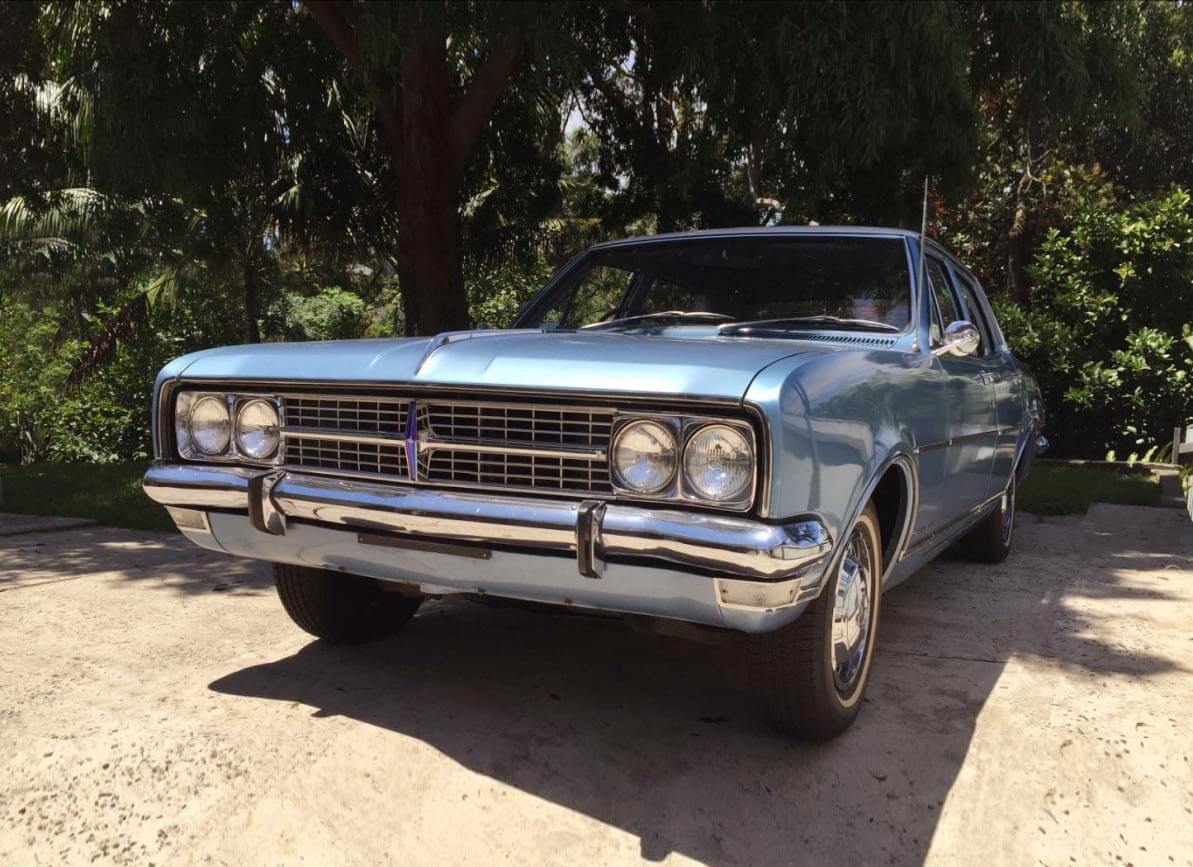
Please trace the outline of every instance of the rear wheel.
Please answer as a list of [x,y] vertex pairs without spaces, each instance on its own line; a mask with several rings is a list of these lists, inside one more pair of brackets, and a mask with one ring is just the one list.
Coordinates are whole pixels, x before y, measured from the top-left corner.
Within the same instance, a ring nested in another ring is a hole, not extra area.
[[768,721],[780,731],[813,740],[828,740],[844,732],[858,715],[868,681],[879,616],[881,597],[881,544],[877,514],[873,504],[868,504],[848,537],[843,557],[820,595],[797,621],[754,639],[751,666],[756,691]]
[[316,568],[275,563],[273,567],[276,588],[285,610],[297,625],[310,634],[333,643],[351,644],[368,642],[394,633],[412,617],[422,602],[422,598],[386,591],[373,579]]
[[980,562],[999,563],[1006,559],[1010,551],[1013,540],[1016,503],[1016,474],[1012,474],[995,510],[978,524],[957,543],[957,551],[967,558]]

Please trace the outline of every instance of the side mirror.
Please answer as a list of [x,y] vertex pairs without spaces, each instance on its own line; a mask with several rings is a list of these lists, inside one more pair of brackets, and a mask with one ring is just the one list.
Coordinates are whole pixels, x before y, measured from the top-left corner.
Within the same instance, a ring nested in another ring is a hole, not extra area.
[[948,354],[960,357],[971,355],[978,350],[981,340],[979,332],[975,325],[965,320],[958,320],[951,323],[945,328],[942,345],[932,350],[933,354],[939,356]]

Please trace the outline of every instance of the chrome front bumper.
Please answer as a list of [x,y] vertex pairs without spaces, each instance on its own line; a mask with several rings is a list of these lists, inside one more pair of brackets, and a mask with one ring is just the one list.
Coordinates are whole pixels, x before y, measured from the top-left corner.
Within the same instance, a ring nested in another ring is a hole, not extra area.
[[776,525],[740,517],[613,504],[594,500],[558,500],[484,495],[374,483],[277,470],[161,463],[151,467],[142,481],[146,494],[178,515],[177,509],[246,515],[255,532],[276,540],[271,550],[285,544],[288,527],[312,525],[356,531],[361,542],[467,556],[494,550],[573,558],[578,575],[599,581],[610,563],[632,564],[704,576],[715,582],[719,607],[770,611],[800,604],[816,594],[832,544],[826,527],[813,517]]

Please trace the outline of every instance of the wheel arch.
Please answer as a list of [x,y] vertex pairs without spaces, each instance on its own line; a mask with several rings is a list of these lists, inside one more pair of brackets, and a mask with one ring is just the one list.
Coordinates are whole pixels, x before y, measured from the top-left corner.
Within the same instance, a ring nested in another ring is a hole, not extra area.
[[882,566],[884,582],[893,565],[898,562],[910,536],[918,503],[918,479],[914,462],[908,454],[901,452],[891,457],[876,476],[861,504],[863,510],[867,503],[873,502],[879,518],[879,526],[882,548]]
[[[831,575],[838,566],[845,549],[844,540],[848,539],[861,514],[869,502],[874,501],[879,516],[879,529],[882,548],[882,578],[879,586],[886,588],[893,569],[898,563],[910,537],[918,504],[918,475],[914,458],[908,450],[896,449],[883,460],[870,479],[850,511],[824,575]],[[876,496],[883,502],[875,501]]]

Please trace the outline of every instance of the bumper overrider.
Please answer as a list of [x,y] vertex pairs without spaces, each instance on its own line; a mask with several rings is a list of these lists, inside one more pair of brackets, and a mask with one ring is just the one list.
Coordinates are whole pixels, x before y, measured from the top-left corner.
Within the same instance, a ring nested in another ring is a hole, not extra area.
[[781,523],[673,509],[647,508],[595,500],[536,499],[407,487],[273,469],[158,462],[144,475],[143,488],[152,499],[168,508],[181,529],[195,542],[239,555],[312,565],[417,585],[426,593],[478,593],[662,616],[751,631],[766,631],[794,619],[817,593],[833,546],[826,527],[814,516]]

